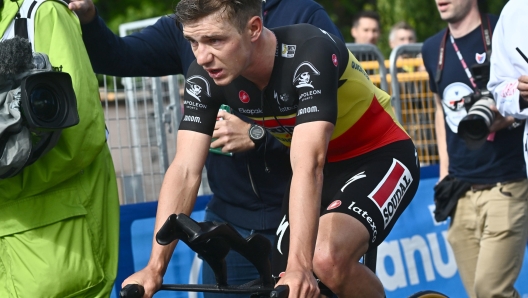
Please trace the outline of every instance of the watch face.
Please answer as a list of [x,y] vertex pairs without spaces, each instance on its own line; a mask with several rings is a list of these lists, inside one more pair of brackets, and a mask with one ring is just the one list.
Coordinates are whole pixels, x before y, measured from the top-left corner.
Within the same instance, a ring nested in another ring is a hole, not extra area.
[[250,128],[249,133],[250,137],[254,140],[259,140],[263,138],[265,133],[265,132],[263,127],[256,125],[254,125]]

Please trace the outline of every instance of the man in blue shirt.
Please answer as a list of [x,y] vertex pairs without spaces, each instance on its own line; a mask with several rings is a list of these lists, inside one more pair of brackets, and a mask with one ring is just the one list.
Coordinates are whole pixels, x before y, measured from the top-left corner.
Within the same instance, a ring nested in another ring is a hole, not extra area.
[[494,106],[489,107],[495,114],[495,121],[490,127],[491,133],[483,143],[474,150],[470,150],[461,136],[457,133],[460,129],[459,123],[467,114],[461,98],[475,91],[485,89],[487,81],[475,79],[469,69],[472,65],[486,63],[491,49],[491,34],[498,18],[490,15],[480,15],[476,0],[442,2],[437,0],[437,5],[441,18],[448,23],[448,27],[425,41],[422,50],[423,60],[430,78],[430,87],[434,93],[436,104],[435,125],[440,161],[440,181],[448,175],[467,183],[469,190],[463,192],[457,203],[455,210],[451,215],[451,222],[448,232],[448,240],[453,250],[461,278],[469,297],[520,297],[513,286],[522,265],[521,259],[526,246],[526,230],[528,226],[527,206],[528,188],[522,150],[523,128],[506,128],[513,122],[513,118],[502,118]]
[[[232,157],[209,153],[206,163],[208,177],[213,196],[206,209],[205,219],[231,223],[244,237],[256,232],[264,235],[273,241],[280,219],[280,207],[291,173],[288,149],[272,137],[267,137],[260,141],[250,140],[248,132],[250,127],[249,120],[240,115],[221,113],[224,121],[218,121],[213,138],[219,139],[214,145],[236,153]],[[174,19],[168,16],[163,17],[153,25],[145,28],[140,32],[121,38],[112,33],[100,18],[91,0],[73,0],[69,8],[76,11],[82,24],[83,38],[95,72],[118,76],[158,76],[180,74],[186,75],[188,67],[195,59],[188,41],[184,37],[181,29],[177,27]],[[263,15],[265,27],[275,27],[298,23],[310,23],[342,38],[340,33],[330,19],[322,6],[311,0],[268,0],[263,3]],[[241,284],[258,278],[258,273],[249,262],[235,252],[230,252],[226,259],[229,275],[228,284]],[[204,263],[203,282],[207,284],[214,284],[215,280],[211,268]],[[218,129],[220,125],[228,125],[230,129]],[[214,297],[214,294],[207,293],[206,297]]]

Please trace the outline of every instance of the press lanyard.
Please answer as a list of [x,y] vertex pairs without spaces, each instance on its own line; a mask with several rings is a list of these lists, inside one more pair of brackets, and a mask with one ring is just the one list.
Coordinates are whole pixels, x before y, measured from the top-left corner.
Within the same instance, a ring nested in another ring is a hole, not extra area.
[[[459,50],[452,35],[451,35],[448,27],[445,33],[441,43],[439,53],[439,57],[435,79],[437,86],[440,81],[443,69],[445,57],[445,47],[448,34],[449,35],[451,42],[462,65],[474,89],[478,89],[477,88],[476,84],[469,68],[465,62],[460,51]],[[481,26],[482,38],[484,43],[484,47],[487,54],[486,60],[490,58],[491,52],[491,32],[488,16],[481,14]]]
[[452,35],[450,33],[450,39],[452,44],[455,51],[470,82],[473,88],[473,89],[477,89],[477,86],[471,72],[468,67],[454,39]]

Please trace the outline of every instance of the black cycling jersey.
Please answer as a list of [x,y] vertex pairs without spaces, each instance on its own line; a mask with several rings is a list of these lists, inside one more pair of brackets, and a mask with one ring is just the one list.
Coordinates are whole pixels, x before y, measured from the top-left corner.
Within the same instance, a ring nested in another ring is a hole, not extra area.
[[[218,110],[221,104],[226,104],[260,124],[285,145],[290,145],[295,125],[312,121],[326,121],[335,125],[328,147],[321,201],[321,213],[338,212],[350,215],[362,223],[370,234],[369,247],[374,247],[383,241],[416,192],[419,180],[419,165],[413,143],[397,121],[390,103],[390,96],[372,83],[359,63],[343,42],[319,28],[306,24],[300,24],[272,29],[277,39],[277,47],[272,74],[268,85],[262,92],[255,84],[242,76],[225,86],[217,86],[204,69],[194,62],[189,69],[184,100],[184,116],[179,128],[212,135]],[[278,274],[285,268],[288,246],[289,225],[288,220],[288,191],[283,204],[283,219],[277,231],[278,238],[274,250],[274,273]]]
[[399,140],[410,139],[397,122],[390,103],[390,96],[372,83],[363,69],[341,40],[323,30],[308,24],[299,24],[271,29],[277,39],[277,47],[272,74],[268,86],[262,91],[253,83],[241,76],[226,86],[217,86],[204,69],[194,61],[189,70],[184,100],[184,115],[179,129],[196,131],[211,135],[213,131],[220,104],[228,104],[233,109],[247,116],[263,126],[285,145],[290,146],[294,125],[312,121],[326,121],[335,125],[328,149],[328,160],[332,162],[354,157]]

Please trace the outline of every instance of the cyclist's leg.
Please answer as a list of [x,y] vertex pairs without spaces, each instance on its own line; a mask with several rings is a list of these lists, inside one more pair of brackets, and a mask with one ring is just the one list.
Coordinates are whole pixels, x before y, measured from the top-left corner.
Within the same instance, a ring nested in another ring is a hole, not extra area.
[[[241,285],[259,278],[259,274],[256,268],[244,257],[235,251],[231,250],[228,254],[225,259],[227,267],[228,285]],[[238,226],[232,225],[241,236],[245,238],[256,232],[264,236],[273,242],[275,235],[275,230],[256,231],[242,228]],[[210,266],[204,261],[202,269],[202,284],[215,284],[216,282],[214,273]],[[219,293],[204,293],[204,298],[247,298],[248,294],[228,294],[230,295]],[[209,221],[226,222],[216,214],[211,209],[206,209],[204,221]]]
[[[332,213],[322,216],[320,221],[317,241],[314,258],[314,271],[324,284],[330,288],[339,297],[384,297],[384,290],[380,281],[370,269],[358,262],[359,260],[367,250],[370,236],[363,224],[356,219],[348,215],[340,213]],[[353,235],[349,231],[354,231]]]
[[411,141],[401,141],[386,146],[351,160],[330,164],[326,168],[323,197],[322,213],[314,259],[314,271],[324,284],[341,297],[383,297],[383,287],[377,277],[358,261],[367,250],[380,244],[391,230],[395,222],[410,202],[417,190],[419,179],[419,168],[414,152],[414,146]]

